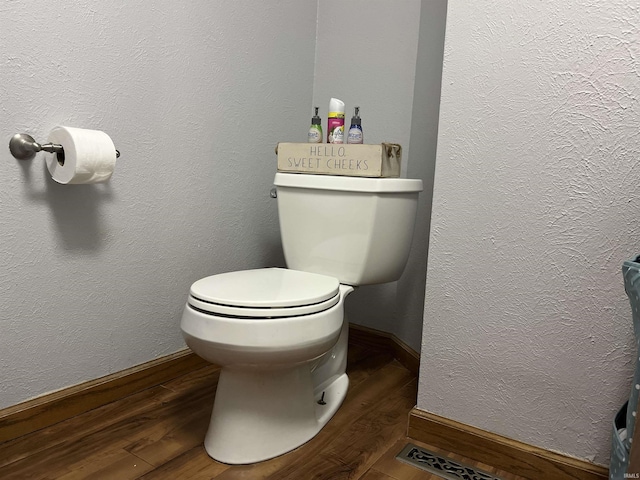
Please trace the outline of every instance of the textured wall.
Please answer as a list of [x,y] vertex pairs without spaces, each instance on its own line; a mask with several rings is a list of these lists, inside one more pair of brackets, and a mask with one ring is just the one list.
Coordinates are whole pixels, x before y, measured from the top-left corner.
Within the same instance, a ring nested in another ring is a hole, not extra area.
[[[0,150],[0,367],[0,408],[58,389],[120,370],[178,350],[184,346],[179,329],[180,314],[191,282],[205,275],[236,269],[282,264],[275,202],[269,198],[275,167],[274,144],[281,139],[305,138],[309,120],[308,107],[312,92],[317,4],[313,2],[147,2],[143,4],[90,0],[49,2],[33,0],[26,2],[5,2],[0,7]],[[54,183],[46,173],[42,156],[22,164],[12,158],[6,147],[12,134],[25,130],[41,140],[57,124],[105,130],[123,154],[109,185],[64,186]]]
[[563,2],[451,2],[448,11],[442,97],[426,295],[418,408],[517,439],[603,464],[608,463],[611,418],[629,394],[631,362],[634,358],[630,312],[620,273],[621,263],[640,251],[640,169],[640,142],[638,8],[635,2],[616,0]]

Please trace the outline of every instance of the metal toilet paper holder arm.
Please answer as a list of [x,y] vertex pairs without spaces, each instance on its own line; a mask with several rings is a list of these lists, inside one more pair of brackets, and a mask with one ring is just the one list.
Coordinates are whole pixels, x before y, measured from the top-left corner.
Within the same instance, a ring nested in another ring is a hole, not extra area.
[[[62,145],[50,143],[40,144],[31,136],[25,133],[15,134],[11,139],[9,143],[9,148],[13,157],[19,160],[28,160],[33,159],[38,152],[43,151],[57,154],[58,160],[64,163],[64,150]],[[120,152],[116,149],[116,158],[120,158]]]

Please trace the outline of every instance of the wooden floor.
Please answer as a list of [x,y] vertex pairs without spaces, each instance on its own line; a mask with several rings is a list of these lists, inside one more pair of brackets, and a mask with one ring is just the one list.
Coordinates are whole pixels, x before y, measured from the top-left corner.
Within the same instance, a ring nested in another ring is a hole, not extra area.
[[[409,440],[405,437],[409,410],[416,404],[417,378],[387,353],[376,353],[363,346],[351,345],[349,355],[350,386],[346,400],[334,417],[314,439],[290,453],[259,464],[246,466],[231,466],[219,463],[208,457],[202,445],[212,407],[219,368],[212,366],[204,367],[160,386],[151,388],[52,426],[0,445],[0,478],[5,479],[170,479],[261,480],[361,479],[366,480],[435,480],[439,477],[394,459]],[[465,462],[508,480],[517,480],[521,478],[471,461]],[[457,456],[437,451],[458,461],[466,461]]]

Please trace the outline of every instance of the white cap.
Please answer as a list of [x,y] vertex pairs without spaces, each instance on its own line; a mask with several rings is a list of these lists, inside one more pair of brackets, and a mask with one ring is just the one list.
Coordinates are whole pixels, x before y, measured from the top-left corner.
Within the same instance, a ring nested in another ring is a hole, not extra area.
[[344,114],[345,110],[345,103],[340,100],[335,98],[331,98],[329,105],[329,115],[334,112],[336,113],[340,113]]

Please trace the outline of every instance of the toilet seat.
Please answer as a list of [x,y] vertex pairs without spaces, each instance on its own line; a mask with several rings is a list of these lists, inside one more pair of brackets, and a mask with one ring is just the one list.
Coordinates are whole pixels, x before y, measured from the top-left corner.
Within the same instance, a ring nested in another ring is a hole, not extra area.
[[264,268],[260,269],[231,272],[210,276],[197,281],[191,287],[188,303],[192,308],[208,314],[241,318],[262,319],[289,317],[313,314],[329,309],[340,301],[339,282],[336,278],[319,274],[279,268]]

